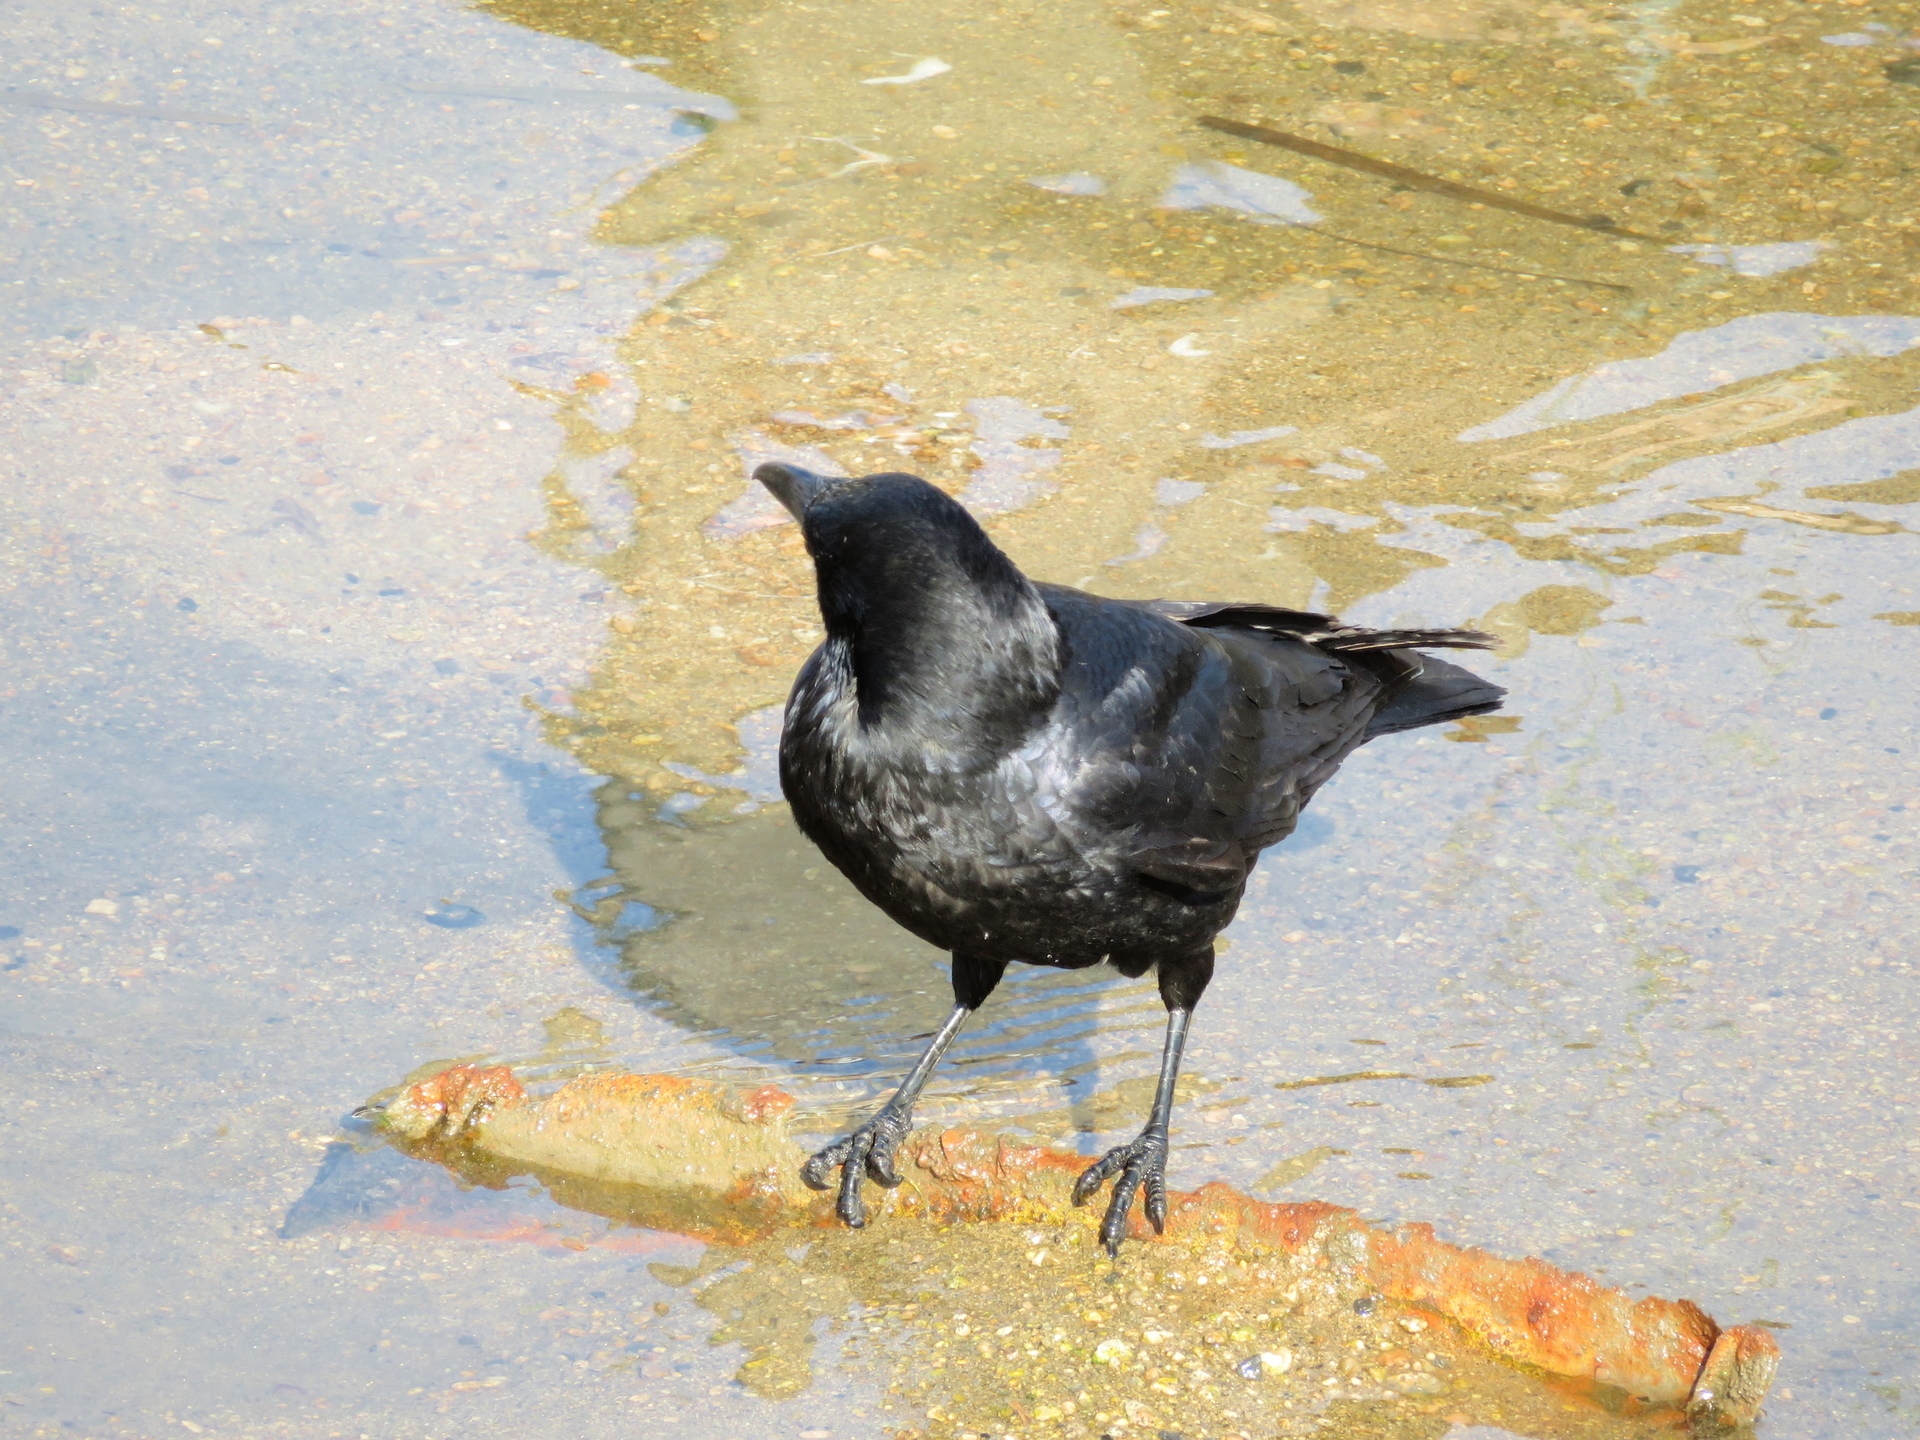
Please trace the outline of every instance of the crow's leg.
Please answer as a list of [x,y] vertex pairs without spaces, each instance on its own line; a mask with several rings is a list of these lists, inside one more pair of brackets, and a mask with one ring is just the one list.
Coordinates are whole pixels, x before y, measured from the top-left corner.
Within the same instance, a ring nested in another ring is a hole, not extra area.
[[1165,1171],[1169,1141],[1169,1127],[1179,1063],[1191,1012],[1182,1008],[1170,1010],[1160,1077],[1149,1119],[1141,1133],[1130,1143],[1110,1150],[1080,1176],[1071,1195],[1074,1205],[1084,1205],[1110,1177],[1117,1177],[1098,1236],[1110,1255],[1117,1256],[1135,1195],[1145,1186],[1145,1213],[1157,1232],[1163,1232],[1166,1212]]
[[829,1189],[833,1169],[841,1168],[836,1214],[851,1228],[863,1228],[868,1220],[861,1192],[862,1179],[867,1176],[889,1189],[902,1183],[893,1163],[895,1150],[910,1131],[913,1105],[942,1055],[973,1012],[970,1008],[957,1004],[899,1088],[871,1119],[811,1157],[802,1168],[802,1181],[815,1190]]
[[1157,1233],[1163,1233],[1166,1215],[1165,1169],[1169,1146],[1169,1130],[1180,1063],[1192,1010],[1209,982],[1213,968],[1213,952],[1210,948],[1173,963],[1161,962],[1158,976],[1161,993],[1169,1013],[1160,1074],[1148,1123],[1130,1144],[1114,1148],[1083,1173],[1073,1189],[1072,1200],[1076,1206],[1085,1204],[1109,1178],[1117,1177],[1098,1236],[1110,1255],[1117,1256],[1135,1195],[1145,1188],[1145,1214]]
[[956,1006],[894,1094],[869,1121],[809,1158],[801,1172],[804,1183],[817,1191],[829,1188],[832,1170],[841,1168],[836,1214],[851,1228],[864,1228],[867,1217],[861,1190],[862,1178],[869,1177],[888,1189],[903,1183],[894,1165],[895,1150],[910,1131],[914,1104],[937,1064],[969,1018],[995,987],[1006,969],[1005,961],[987,961],[955,954],[952,975]]

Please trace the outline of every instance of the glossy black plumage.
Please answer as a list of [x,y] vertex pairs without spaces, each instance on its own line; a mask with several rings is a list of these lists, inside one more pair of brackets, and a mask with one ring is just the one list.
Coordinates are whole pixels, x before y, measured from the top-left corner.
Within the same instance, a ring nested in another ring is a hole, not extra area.
[[956,1014],[908,1082],[877,1118],[808,1165],[810,1183],[842,1165],[841,1215],[862,1224],[859,1172],[892,1181],[891,1153],[932,1062],[1013,961],[1078,969],[1104,962],[1131,976],[1155,969],[1173,1019],[1156,1125],[1088,1173],[1123,1172],[1102,1237],[1116,1247],[1135,1185],[1146,1185],[1150,1220],[1161,1221],[1166,1112],[1186,1019],[1212,973],[1213,937],[1231,920],[1257,853],[1291,833],[1301,808],[1355,747],[1376,735],[1496,708],[1502,691],[1454,665],[1409,653],[1410,646],[1487,647],[1490,638],[1465,631],[1373,632],[1278,607],[1119,601],[1026,580],[955,501],[906,474],[831,480],[772,464],[756,473],[801,521],[816,568],[827,637],[799,674],[788,707],[780,757],[783,786],[799,826],[865,895],[906,928],[955,955]]

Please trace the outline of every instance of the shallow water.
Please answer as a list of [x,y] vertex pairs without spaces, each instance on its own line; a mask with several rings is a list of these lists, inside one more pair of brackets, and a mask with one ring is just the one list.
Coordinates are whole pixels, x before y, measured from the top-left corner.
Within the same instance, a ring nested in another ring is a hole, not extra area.
[[[1173,1178],[1331,1201],[1777,1327],[1786,1360],[1763,1434],[1873,1439],[1920,1426],[1920,1143],[1916,1143],[1912,638],[1920,621],[1920,233],[1911,155],[1920,113],[1910,17],[1862,3],[1513,8],[1483,0],[1303,0],[1200,8],[713,4],[623,12],[576,4],[187,4],[160,13],[11,5],[7,142],[3,753],[10,775],[0,941],[6,1078],[0,1414],[18,1434],[601,1434],[639,1422],[703,1438],[1012,1422],[925,1419],[926,1360],[847,1352],[833,1304],[761,1301],[814,1359],[778,1394],[740,1382],[744,1343],[685,1287],[709,1257],[677,1238],[610,1234],[522,1186],[499,1212],[383,1228],[410,1178],[345,1118],[357,1103],[428,1060],[497,1054],[553,1075],[595,1063],[779,1079],[823,1132],[879,1095],[947,1003],[939,958],[865,908],[793,835],[768,772],[769,714],[818,632],[798,536],[745,480],[760,457],[919,471],[961,494],[1031,574],[1119,595],[1265,599],[1379,624],[1479,623],[1501,635],[1505,712],[1358,753],[1256,877],[1192,1039]],[[923,1119],[987,1119],[1099,1150],[1143,1113],[1161,1017],[1148,985],[1035,972],[1012,977],[939,1075]],[[1251,122],[1574,216],[1608,215],[1614,234],[1517,214],[1199,127],[1203,114]],[[1516,1418],[1464,1394],[1402,1420],[1459,1438]],[[834,1241],[807,1268],[861,1294],[857,1245]],[[921,1418],[882,1407],[903,1382]]]

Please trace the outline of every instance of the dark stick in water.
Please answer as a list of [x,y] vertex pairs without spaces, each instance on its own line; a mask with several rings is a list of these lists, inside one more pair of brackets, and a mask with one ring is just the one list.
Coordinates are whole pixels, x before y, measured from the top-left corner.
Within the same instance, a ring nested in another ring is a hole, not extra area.
[[1622,228],[1605,216],[1580,217],[1441,178],[1357,152],[1266,127],[1214,116],[1201,116],[1198,123],[1221,132],[1283,148],[1324,161],[1389,179],[1416,189],[1556,223],[1618,237],[1660,243],[1657,238]]

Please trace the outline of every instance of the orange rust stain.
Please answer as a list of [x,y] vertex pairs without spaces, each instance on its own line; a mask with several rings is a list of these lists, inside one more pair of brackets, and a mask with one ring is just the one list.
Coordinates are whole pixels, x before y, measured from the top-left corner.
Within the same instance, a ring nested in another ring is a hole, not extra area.
[[1257,1208],[1269,1213],[1256,1216],[1254,1228],[1255,1233],[1278,1242],[1290,1252],[1296,1252],[1336,1215],[1346,1217],[1354,1213],[1324,1202],[1300,1202],[1288,1204],[1261,1205]]
[[1441,1310],[1499,1352],[1562,1374],[1590,1378],[1657,1401],[1684,1400],[1719,1332],[1716,1324],[1691,1301],[1647,1298],[1636,1301],[1581,1274],[1561,1271],[1537,1259],[1510,1260],[1437,1241],[1429,1224],[1409,1224],[1394,1232],[1369,1231],[1370,1270],[1384,1295]]
[[438,1128],[444,1133],[453,1134],[463,1130],[478,1111],[484,1108],[512,1108],[527,1102],[527,1094],[508,1066],[483,1067],[464,1064],[451,1067],[410,1087],[403,1097],[403,1101],[440,1117]]
[[769,1083],[747,1092],[739,1097],[737,1103],[739,1117],[744,1120],[758,1123],[772,1120],[790,1111],[796,1103],[793,1096],[776,1085]]
[[692,1099],[716,1110],[724,1100],[724,1093],[680,1077],[660,1075],[599,1074],[577,1077],[569,1081],[542,1104],[557,1121],[584,1118],[596,1109],[629,1107],[650,1102]]
[[434,1213],[431,1207],[396,1209],[368,1223],[367,1228],[379,1232],[405,1233],[467,1239],[541,1243],[550,1233],[539,1220],[484,1216],[447,1216]]

